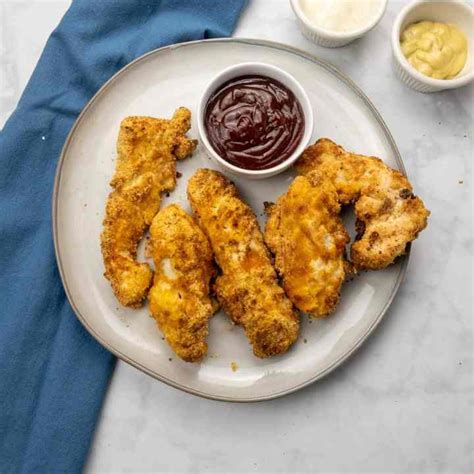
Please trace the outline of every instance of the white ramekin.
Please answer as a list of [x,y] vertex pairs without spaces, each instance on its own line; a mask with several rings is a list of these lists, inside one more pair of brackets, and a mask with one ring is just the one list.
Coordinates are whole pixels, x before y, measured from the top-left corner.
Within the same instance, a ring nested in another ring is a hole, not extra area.
[[380,0],[380,9],[377,15],[372,21],[362,28],[349,32],[341,32],[324,29],[313,24],[308,20],[301,8],[300,4],[300,0],[290,0],[291,6],[297,18],[298,25],[303,34],[311,41],[322,46],[334,48],[343,46],[362,36],[374,28],[382,18],[387,6],[387,0]]
[[[302,153],[304,149],[308,146],[313,130],[313,114],[311,104],[305,91],[298,81],[292,76],[278,67],[264,63],[254,62],[248,62],[231,66],[220,72],[208,85],[205,89],[199,102],[197,120],[201,141],[210,157],[223,169],[233,174],[243,176],[252,179],[261,179],[273,176],[283,171],[292,165]],[[233,165],[222,158],[214,149],[208,140],[204,122],[204,116],[207,103],[211,95],[224,83],[234,78],[241,76],[254,74],[268,77],[277,80],[291,90],[301,105],[305,121],[305,127],[302,139],[293,154],[283,162],[271,168],[263,170],[248,170]]]
[[[408,86],[420,92],[433,92],[460,87],[466,85],[474,79],[474,15],[473,10],[468,4],[461,0],[436,1],[424,0],[416,0],[403,8],[396,18],[392,30],[392,47],[394,67],[401,80]],[[468,55],[466,63],[462,71],[454,79],[433,79],[417,71],[408,61],[403,54],[400,44],[400,36],[406,27],[413,23],[423,20],[450,23],[454,24],[464,32],[468,41]]]

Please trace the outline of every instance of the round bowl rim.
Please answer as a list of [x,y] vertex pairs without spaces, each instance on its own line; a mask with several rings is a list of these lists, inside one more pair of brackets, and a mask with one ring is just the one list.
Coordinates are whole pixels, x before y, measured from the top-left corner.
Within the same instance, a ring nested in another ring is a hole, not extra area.
[[345,32],[339,32],[323,28],[313,24],[314,23],[309,22],[306,16],[303,12],[299,4],[300,0],[289,0],[294,13],[301,22],[311,31],[326,39],[341,40],[349,40],[358,38],[369,32],[371,30],[379,23],[385,13],[388,2],[388,0],[380,0],[380,10],[374,20],[365,26],[356,30]]
[[[252,178],[262,178],[271,177],[284,171],[292,165],[300,156],[311,140],[314,126],[314,118],[311,103],[304,88],[294,76],[277,66],[262,62],[253,61],[239,63],[228,67],[220,71],[206,86],[199,100],[197,115],[197,121],[198,129],[201,141],[212,158],[224,168],[235,174]],[[259,170],[252,170],[239,167],[230,163],[221,157],[215,150],[207,138],[207,134],[204,123],[204,112],[209,98],[213,91],[222,84],[218,82],[222,77],[230,72],[235,72],[234,78],[244,74],[239,73],[242,69],[256,66],[274,72],[288,80],[292,85],[285,84],[295,95],[296,99],[300,102],[303,100],[305,104],[301,103],[305,120],[303,136],[295,150],[289,157],[282,162],[272,167]],[[299,94],[294,93],[296,88]]]
[[[450,79],[434,79],[423,74],[414,68],[408,61],[401,50],[400,41],[400,33],[401,25],[406,17],[412,10],[425,3],[439,3],[431,0],[415,0],[403,8],[396,17],[392,29],[392,47],[393,53],[404,71],[418,81],[435,88],[444,89],[448,89],[460,87],[466,85],[474,79],[474,68],[464,74],[464,75]],[[452,0],[449,2],[444,2],[443,5],[457,5],[464,9],[474,18],[474,11],[467,3],[462,0]]]
[[139,63],[147,60],[155,55],[169,52],[173,50],[203,43],[235,43],[247,45],[258,45],[276,49],[300,56],[322,67],[340,80],[356,93],[375,118],[387,140],[392,151],[399,171],[406,176],[406,171],[402,157],[395,141],[387,125],[374,105],[361,89],[347,76],[329,62],[305,51],[278,42],[266,40],[249,38],[220,38],[214,39],[199,40],[166,46],[148,52],[132,61],[114,74],[96,93],[83,108],[70,130],[63,146],[56,168],[53,192],[51,201],[52,223],[52,229],[55,255],[61,280],[69,302],[76,316],[88,333],[102,346],[124,362],[159,381],[189,394],[216,401],[236,403],[256,403],[278,398],[288,395],[306,387],[325,377],[354,355],[382,322],[402,283],[407,270],[412,246],[408,246],[406,254],[402,257],[400,271],[390,296],[376,318],[354,345],[327,368],[301,383],[281,391],[255,397],[240,397],[224,396],[198,390],[184,385],[155,372],[108,342],[97,332],[78,308],[69,285],[60,250],[59,217],[58,212],[60,189],[63,168],[66,162],[67,153],[75,132],[85,116],[99,98],[126,72]]

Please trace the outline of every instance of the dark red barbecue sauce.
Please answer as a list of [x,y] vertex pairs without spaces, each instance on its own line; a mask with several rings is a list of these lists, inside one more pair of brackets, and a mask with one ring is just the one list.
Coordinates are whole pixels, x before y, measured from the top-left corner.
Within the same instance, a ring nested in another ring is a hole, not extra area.
[[208,140],[216,152],[225,160],[238,167],[251,170],[262,170],[274,167],[284,161],[294,152],[301,140],[304,132],[304,116],[300,103],[289,89],[278,81],[268,77],[257,75],[248,75],[235,78],[225,83],[211,95],[206,107],[204,119]]

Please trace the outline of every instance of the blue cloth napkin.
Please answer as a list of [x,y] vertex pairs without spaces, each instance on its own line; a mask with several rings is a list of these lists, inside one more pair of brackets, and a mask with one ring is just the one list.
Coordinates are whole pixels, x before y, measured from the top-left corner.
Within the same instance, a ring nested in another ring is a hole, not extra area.
[[157,47],[184,41],[230,35],[246,0],[75,0],[57,28],[52,34],[18,105],[0,135],[0,472],[77,472],[82,469],[110,375],[114,366],[114,357],[91,338],[75,317],[64,293],[56,265],[51,230],[51,199],[55,169],[63,143],[78,114],[98,88],[118,70],[137,57]]

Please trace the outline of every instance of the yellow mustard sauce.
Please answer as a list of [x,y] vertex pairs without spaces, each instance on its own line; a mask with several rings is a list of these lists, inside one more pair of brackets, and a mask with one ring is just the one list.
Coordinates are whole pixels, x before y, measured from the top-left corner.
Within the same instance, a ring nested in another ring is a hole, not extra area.
[[403,32],[400,41],[403,53],[412,66],[420,72],[427,76],[437,79],[450,79],[456,76],[462,69],[466,62],[468,49],[467,40],[464,33],[454,25],[442,23],[426,21],[423,21],[409,25]]

